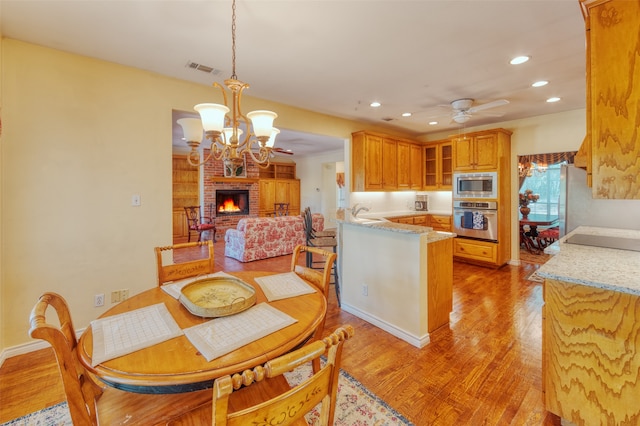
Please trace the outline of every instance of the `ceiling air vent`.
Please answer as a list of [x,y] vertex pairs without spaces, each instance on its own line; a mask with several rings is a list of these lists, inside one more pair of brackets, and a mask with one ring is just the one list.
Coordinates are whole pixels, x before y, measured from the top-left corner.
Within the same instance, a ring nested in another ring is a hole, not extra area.
[[215,68],[189,61],[186,66],[191,69],[197,70],[215,75],[217,75],[221,73],[221,71]]

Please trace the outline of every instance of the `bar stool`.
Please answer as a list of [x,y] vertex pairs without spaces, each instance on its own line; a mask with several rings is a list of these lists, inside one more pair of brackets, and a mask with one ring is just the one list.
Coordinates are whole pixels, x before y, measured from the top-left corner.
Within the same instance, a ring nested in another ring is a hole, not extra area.
[[[331,250],[337,254],[337,234],[335,229],[323,231],[315,231],[313,228],[312,219],[312,215],[309,207],[306,207],[303,212],[303,222],[307,246],[323,248],[326,250]],[[337,259],[332,266],[332,270],[338,305],[340,307],[340,291],[337,264]],[[307,251],[306,256],[306,266],[313,269],[322,269],[324,262],[314,262],[313,257],[313,253]]]

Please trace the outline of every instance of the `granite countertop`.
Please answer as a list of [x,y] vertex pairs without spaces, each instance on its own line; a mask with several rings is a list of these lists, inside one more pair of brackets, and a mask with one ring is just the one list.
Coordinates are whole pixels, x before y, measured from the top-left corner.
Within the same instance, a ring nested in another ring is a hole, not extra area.
[[[452,210],[432,210],[424,211],[408,210],[403,211],[395,211],[376,213],[371,214],[371,216],[392,218],[394,217],[411,216],[435,215],[448,216],[452,216]],[[362,214],[358,216],[366,217],[368,214]]]
[[[344,211],[337,211],[336,222],[340,223],[400,233],[418,235],[427,234],[427,243],[431,243],[450,238],[454,238],[457,234],[448,232],[434,231],[432,227],[391,222],[384,219],[384,217],[407,216],[407,213],[394,212],[394,215],[383,213],[364,214],[358,215],[358,219],[354,219],[349,213]],[[426,214],[429,212],[418,212],[412,211],[415,215]],[[366,219],[370,219],[373,221],[367,222]]]
[[537,274],[542,277],[633,294],[640,295],[640,252],[573,244],[569,244],[565,242],[570,237],[577,234],[596,235],[601,236],[640,239],[640,230],[634,230],[580,226],[546,249],[545,253],[555,255],[537,270]]

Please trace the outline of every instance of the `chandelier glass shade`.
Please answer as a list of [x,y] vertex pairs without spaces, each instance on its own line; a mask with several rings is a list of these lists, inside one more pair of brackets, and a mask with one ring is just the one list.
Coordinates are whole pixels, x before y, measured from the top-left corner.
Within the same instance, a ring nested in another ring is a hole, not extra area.
[[[187,158],[189,163],[194,166],[199,166],[211,160],[221,160],[234,177],[238,168],[244,167],[245,153],[259,166],[264,168],[268,166],[275,142],[275,137],[280,131],[272,126],[277,115],[275,112],[263,110],[252,111],[244,115],[241,108],[242,94],[249,85],[237,79],[235,71],[235,23],[236,13],[235,0],[232,1],[232,77],[224,81],[226,89],[216,82],[212,86],[221,89],[224,104],[206,103],[198,104],[194,108],[200,115],[200,119],[192,118],[184,118],[176,121],[182,126],[185,140],[191,150]],[[206,158],[200,162],[200,154],[198,150],[203,138],[203,131],[206,138],[211,141],[210,150]],[[231,103],[228,102],[227,91],[231,93]]]
[[526,177],[530,177],[534,175],[534,174],[541,175],[547,171],[548,167],[547,163],[539,163],[531,162],[529,163],[518,163],[519,177],[523,178]]

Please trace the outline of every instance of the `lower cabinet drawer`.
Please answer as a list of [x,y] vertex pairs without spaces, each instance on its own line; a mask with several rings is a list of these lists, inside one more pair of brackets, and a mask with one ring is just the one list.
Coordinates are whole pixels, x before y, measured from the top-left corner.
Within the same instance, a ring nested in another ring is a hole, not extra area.
[[413,218],[413,223],[414,225],[427,226],[427,216],[417,216]]
[[496,263],[497,259],[497,245],[494,243],[458,238],[454,238],[454,256],[480,261],[492,263]]
[[430,226],[435,230],[450,232],[451,230],[451,216],[444,216],[430,215]]

